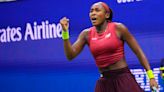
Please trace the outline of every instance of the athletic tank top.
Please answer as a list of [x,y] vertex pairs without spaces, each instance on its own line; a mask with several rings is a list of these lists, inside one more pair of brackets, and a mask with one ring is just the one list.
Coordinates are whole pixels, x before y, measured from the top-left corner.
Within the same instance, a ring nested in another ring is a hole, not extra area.
[[102,33],[97,33],[96,29],[95,27],[91,27],[89,30],[88,35],[88,43],[90,50],[92,54],[95,59],[96,63],[97,66],[101,68],[106,67],[110,65],[115,63],[120,60],[124,57],[124,42],[119,39],[116,34],[116,29],[115,29],[116,24],[112,22],[109,22],[107,26],[106,31],[105,31]]

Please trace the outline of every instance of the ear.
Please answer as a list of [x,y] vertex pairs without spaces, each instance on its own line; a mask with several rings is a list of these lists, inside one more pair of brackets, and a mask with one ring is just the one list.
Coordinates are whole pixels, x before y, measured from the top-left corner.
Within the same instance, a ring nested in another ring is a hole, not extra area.
[[110,16],[110,13],[106,13],[105,17],[106,17],[107,20]]

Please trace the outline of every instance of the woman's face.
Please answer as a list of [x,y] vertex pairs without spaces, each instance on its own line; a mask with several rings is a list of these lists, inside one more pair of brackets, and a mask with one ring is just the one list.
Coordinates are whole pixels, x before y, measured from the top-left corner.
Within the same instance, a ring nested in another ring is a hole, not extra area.
[[89,17],[90,15],[90,19],[91,21],[93,26],[97,26],[100,25],[106,21],[106,17],[107,15],[106,11],[103,6],[99,3],[95,3],[97,4],[93,4],[90,10]]

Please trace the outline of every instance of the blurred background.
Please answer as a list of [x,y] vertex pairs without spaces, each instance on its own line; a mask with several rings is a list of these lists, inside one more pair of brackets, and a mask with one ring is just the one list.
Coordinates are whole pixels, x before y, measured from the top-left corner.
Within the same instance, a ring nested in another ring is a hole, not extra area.
[[[99,73],[95,64],[95,62],[87,46],[85,46],[84,50],[71,62],[68,61],[64,55],[63,42],[61,38],[61,26],[59,23],[60,19],[65,16],[70,19],[70,39],[72,43],[76,40],[79,34],[83,29],[88,28],[92,26],[89,17],[89,13],[91,5],[96,2],[101,1],[99,0],[41,0],[0,0],[0,92],[94,92],[94,89],[96,81],[99,77]],[[164,22],[164,10],[163,6],[164,2],[163,0],[101,0],[102,1],[107,3],[112,9],[114,14],[113,21],[122,23],[127,26],[130,32],[134,35],[147,57],[155,74],[156,79],[159,84],[160,92],[164,92],[163,87],[164,83],[160,76],[159,68],[161,59],[164,58]],[[149,83],[147,77],[143,68],[140,64],[137,58],[126,44],[125,49],[126,59],[128,63],[129,67],[140,85],[146,92],[150,92]]]

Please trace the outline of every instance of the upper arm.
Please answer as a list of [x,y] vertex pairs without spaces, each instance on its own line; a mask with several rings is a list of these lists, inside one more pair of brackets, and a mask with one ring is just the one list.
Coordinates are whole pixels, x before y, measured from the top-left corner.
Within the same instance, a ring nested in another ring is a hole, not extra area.
[[133,51],[136,55],[140,54],[144,54],[143,53],[139,45],[134,37],[123,24],[119,23],[117,25],[117,30],[120,35],[121,39],[124,40]]
[[74,55],[73,54],[74,57],[78,55],[82,50],[87,42],[88,31],[90,30],[86,29],[82,31],[79,35],[76,41],[75,42],[72,46],[73,47]]
[[132,50],[138,58],[140,62],[144,67],[147,71],[148,70],[150,69],[150,66],[146,57],[143,51],[142,50],[134,37],[128,30],[124,25],[120,24],[116,27],[118,27],[118,31],[120,32],[122,39],[126,42],[127,42],[128,45]]

